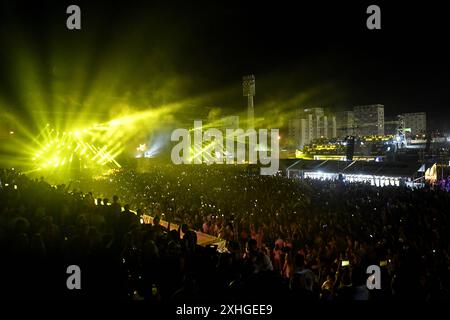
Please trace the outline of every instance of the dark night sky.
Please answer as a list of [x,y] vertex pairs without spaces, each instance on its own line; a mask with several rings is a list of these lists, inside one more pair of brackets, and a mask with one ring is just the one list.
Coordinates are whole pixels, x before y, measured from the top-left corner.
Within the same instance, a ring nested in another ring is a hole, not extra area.
[[[21,69],[15,68],[23,55],[33,61],[34,72],[48,100],[51,95],[70,95],[75,82],[79,94],[77,103],[82,103],[98,85],[97,79],[117,79],[118,85],[111,94],[119,98],[123,96],[137,106],[181,100],[195,96],[206,96],[202,101],[206,109],[210,105],[222,107],[233,112],[244,105],[240,84],[242,74],[251,73],[256,75],[257,86],[256,107],[277,104],[288,111],[301,106],[322,106],[337,110],[361,104],[383,103],[387,116],[402,112],[426,111],[429,115],[430,124],[436,128],[450,130],[450,70],[448,41],[450,29],[448,15],[440,2],[429,1],[419,5],[409,1],[395,1],[395,5],[369,1],[356,3],[315,1],[306,5],[299,1],[167,1],[155,3],[151,1],[15,1],[0,1],[0,101],[7,109],[25,117],[30,110],[23,106],[23,84],[20,77]],[[65,27],[65,8],[72,3],[80,5],[82,12],[82,31],[68,31]],[[380,5],[382,13],[382,30],[369,31],[365,26],[367,6],[374,3]],[[292,99],[303,92],[312,93],[302,100]],[[51,85],[52,81],[63,84],[56,89]],[[76,82],[73,77],[78,71],[81,75]]]

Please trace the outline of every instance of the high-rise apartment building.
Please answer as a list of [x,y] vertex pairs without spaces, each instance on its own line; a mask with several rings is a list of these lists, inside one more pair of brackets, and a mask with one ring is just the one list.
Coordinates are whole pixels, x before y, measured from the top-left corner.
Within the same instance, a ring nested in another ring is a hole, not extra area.
[[364,136],[377,135],[381,136],[384,135],[384,106],[380,104],[376,104],[372,105],[356,106],[353,109],[354,114],[355,134],[359,136]]
[[404,124],[405,129],[409,128],[410,130],[411,128],[411,134],[414,135],[421,134],[425,134],[427,129],[426,122],[426,113],[424,112],[419,112],[415,113],[407,113],[403,114]]

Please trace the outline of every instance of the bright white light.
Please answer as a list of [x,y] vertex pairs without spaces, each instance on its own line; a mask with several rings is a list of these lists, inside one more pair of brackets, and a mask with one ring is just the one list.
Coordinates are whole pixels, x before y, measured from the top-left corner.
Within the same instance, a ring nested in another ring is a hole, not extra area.
[[140,144],[138,148],[137,146],[137,151],[144,152],[146,149],[146,144]]

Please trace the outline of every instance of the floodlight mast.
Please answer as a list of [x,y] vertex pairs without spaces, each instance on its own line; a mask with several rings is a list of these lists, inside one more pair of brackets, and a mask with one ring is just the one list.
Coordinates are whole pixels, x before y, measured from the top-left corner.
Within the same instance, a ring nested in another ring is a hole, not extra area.
[[250,129],[254,129],[254,107],[255,85],[255,76],[253,75],[247,75],[243,77],[243,96],[247,97],[247,128]]

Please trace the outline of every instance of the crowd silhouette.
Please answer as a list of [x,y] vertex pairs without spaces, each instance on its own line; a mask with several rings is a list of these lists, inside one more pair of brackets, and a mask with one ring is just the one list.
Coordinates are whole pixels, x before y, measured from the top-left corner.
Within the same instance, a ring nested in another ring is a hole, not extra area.
[[[155,165],[146,174],[124,169],[110,171],[98,176],[75,180],[63,185],[51,185],[41,178],[32,178],[12,170],[0,170],[0,250],[2,257],[0,272],[2,296],[25,298],[42,297],[142,299],[158,303],[166,301],[316,300],[334,301],[346,300],[449,299],[449,242],[448,223],[450,196],[448,192],[426,188],[414,190],[404,187],[376,187],[365,184],[347,184],[343,182],[289,179],[282,176],[261,176],[240,166],[193,166]],[[215,247],[198,245],[196,230],[226,240],[226,249],[218,252]],[[77,265],[81,268],[82,290],[68,290],[66,286],[68,265]],[[368,290],[366,268],[371,265],[381,266],[381,289]],[[179,225],[178,230],[169,230],[161,225],[161,220]],[[140,218],[144,213],[153,217],[153,224],[143,224]]]

